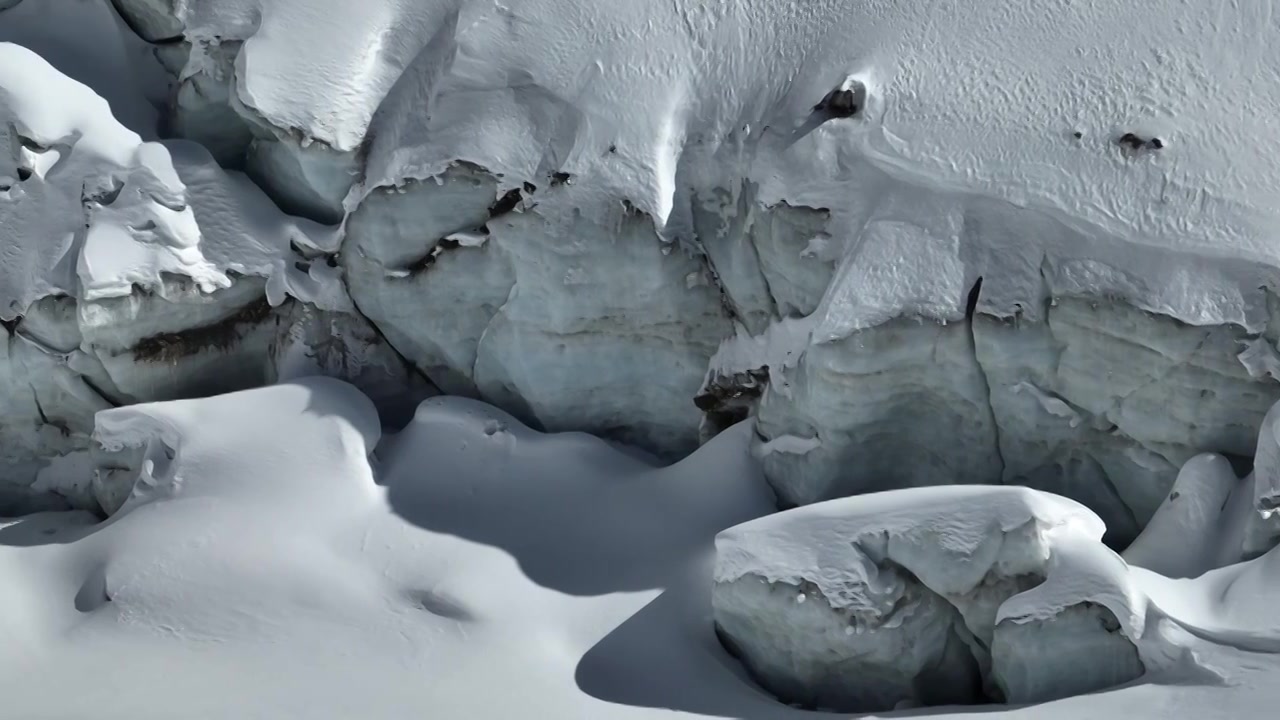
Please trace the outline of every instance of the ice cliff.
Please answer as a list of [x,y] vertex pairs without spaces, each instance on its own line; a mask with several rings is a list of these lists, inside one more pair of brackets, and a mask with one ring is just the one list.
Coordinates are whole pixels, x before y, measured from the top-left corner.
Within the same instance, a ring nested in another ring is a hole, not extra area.
[[[586,430],[678,458],[736,419],[758,413],[756,451],[784,505],[907,486],[982,482],[1025,485],[1078,499],[1103,517],[1115,545],[1133,539],[1163,502],[1185,460],[1209,450],[1245,466],[1266,412],[1280,396],[1276,144],[1268,121],[1280,108],[1274,21],[1250,5],[1138,8],[1125,3],[726,0],[718,3],[432,0],[25,1],[0,10],[0,38],[34,49],[53,66],[7,44],[0,79],[7,143],[0,208],[8,351],[5,497],[93,503],[83,491],[59,486],[54,469],[85,445],[90,413],[103,406],[244,387],[283,376],[281,355],[357,357],[322,368],[385,390],[413,382],[495,402],[537,428]],[[109,81],[101,67],[129,69],[132,85]]]

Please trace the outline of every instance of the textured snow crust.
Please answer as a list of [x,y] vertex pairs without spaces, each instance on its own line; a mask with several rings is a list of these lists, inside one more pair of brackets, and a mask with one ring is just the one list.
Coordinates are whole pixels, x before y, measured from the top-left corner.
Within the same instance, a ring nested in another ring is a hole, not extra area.
[[[1119,3],[1029,5],[1009,0],[972,8],[960,3],[748,2],[646,6],[573,0],[529,0],[509,6],[463,0],[343,2],[237,0],[171,5],[153,0],[119,0],[126,17],[169,14],[187,42],[244,43],[236,58],[234,102],[302,147],[314,142],[341,154],[368,145],[368,164],[354,202],[370,189],[438,175],[461,159],[488,169],[509,189],[567,171],[603,202],[574,202],[585,213],[600,216],[608,202],[627,200],[650,216],[668,238],[690,237],[693,195],[757,185],[756,203],[832,208],[828,235],[842,251],[841,290],[828,299],[824,335],[838,336],[909,311],[956,317],[974,277],[988,277],[990,310],[1006,316],[1038,306],[1049,288],[1117,294],[1144,308],[1199,325],[1236,323],[1259,332],[1266,304],[1257,288],[1275,283],[1273,191],[1279,179],[1264,158],[1273,139],[1264,122],[1280,101],[1267,72],[1235,71],[1240,67],[1273,68],[1269,22],[1248,7],[1182,4],[1156,15]],[[851,118],[821,122],[812,108],[841,84],[864,88],[867,105]],[[1028,228],[1016,257],[1002,257],[981,226],[990,212]],[[1128,152],[1114,141],[1126,132],[1162,139],[1160,152]],[[871,259],[917,249],[888,273]],[[993,27],[1003,28],[1001,53],[991,53],[985,39]],[[915,210],[908,220],[893,210],[904,201]]]

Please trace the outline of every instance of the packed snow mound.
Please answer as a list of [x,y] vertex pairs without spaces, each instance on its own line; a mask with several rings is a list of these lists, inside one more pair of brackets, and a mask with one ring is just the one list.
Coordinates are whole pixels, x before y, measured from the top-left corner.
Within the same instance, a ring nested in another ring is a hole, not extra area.
[[1123,562],[1099,543],[1105,526],[1079,503],[1027,488],[961,487],[904,490],[822,503],[753,521],[718,535],[714,603],[717,627],[759,681],[786,702],[849,712],[889,711],[902,703],[959,704],[1001,699],[1013,703],[1040,702],[1128,682],[1145,671],[1135,643],[1142,635],[1144,607],[1128,580]]
[[[243,396],[233,393],[198,402],[180,401],[118,408],[98,413],[93,437],[106,455],[140,449],[143,456],[120,513],[154,501],[214,497],[233,503],[239,498],[254,502],[273,497],[283,502],[293,497],[287,511],[323,523],[324,513],[319,505],[329,504],[330,514],[353,502],[369,502],[373,497],[373,475],[365,460],[377,444],[382,432],[378,414],[370,400],[351,385],[327,378],[312,378],[255,391],[257,400],[271,412],[248,412]],[[244,437],[233,454],[219,444],[192,440],[206,428],[221,428],[233,423]],[[267,487],[262,482],[263,469],[286,466],[299,469],[300,454],[307,454],[303,466],[312,472],[288,472]],[[288,430],[308,439],[305,445],[278,442],[282,422],[288,418]],[[298,481],[311,485],[304,490]],[[240,458],[253,458],[251,465]]]
[[[396,717],[424,713],[458,717],[504,717],[534,709],[539,716],[562,717],[579,712],[612,720],[669,712],[643,703],[638,687],[698,715],[792,713],[754,691],[717,647],[708,616],[706,585],[715,532],[770,511],[770,493],[748,451],[749,425],[731,429],[675,467],[659,468],[634,452],[582,434],[547,436],[530,430],[505,413],[473,401],[444,397],[424,403],[403,433],[378,443],[381,425],[371,403],[349,384],[317,378],[211,398],[140,405],[101,413],[95,433],[105,452],[98,470],[124,469],[129,457],[141,457],[121,509],[106,523],[75,513],[44,514],[0,523],[0,564],[7,581],[0,590],[0,634],[9,639],[0,655],[7,708],[18,715],[126,717],[141,711],[211,718],[266,712],[273,717]],[[54,668],[76,679],[77,692],[53,693]],[[126,678],[165,670],[163,686],[123,682]],[[490,672],[511,692],[485,691]],[[16,664],[31,664],[19,682]]]
[[109,0],[41,0],[37,2],[15,2],[7,0],[8,6],[0,17],[0,41],[20,45],[36,53],[63,74],[91,88],[111,105],[113,113],[121,123],[147,140],[155,140],[171,88],[171,80],[158,56],[158,49],[130,31]]

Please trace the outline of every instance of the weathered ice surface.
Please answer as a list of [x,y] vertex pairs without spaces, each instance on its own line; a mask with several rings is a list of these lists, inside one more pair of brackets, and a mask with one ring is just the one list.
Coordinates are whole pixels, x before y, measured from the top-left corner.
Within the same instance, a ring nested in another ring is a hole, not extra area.
[[964,486],[905,490],[825,502],[755,520],[721,533],[717,539],[716,582],[712,597],[716,623],[726,646],[736,653],[759,682],[783,701],[844,712],[878,712],[905,705],[1002,701],[1031,704],[1131,681],[1145,671],[1136,646],[1141,610],[1131,597],[1124,564],[1100,543],[1103,523],[1083,506],[1060,497],[1028,489]]
[[[198,293],[171,285],[164,303],[90,299],[76,307],[88,320],[80,372],[114,402],[233,387],[272,376],[262,361],[280,327],[291,324],[275,310],[267,320],[252,285],[229,288],[230,273],[264,280],[268,305],[305,292],[298,285],[344,283],[369,324],[361,326],[447,392],[482,397],[545,429],[585,429],[674,457],[752,413],[760,414],[755,447],[784,506],[895,487],[959,483],[1023,484],[1077,499],[1096,511],[1121,546],[1137,535],[1173,485],[1177,467],[1202,451],[1244,467],[1264,412],[1280,396],[1271,166],[1221,137],[1248,137],[1259,148],[1273,136],[1242,120],[1229,133],[1204,134],[1219,116],[1210,94],[1163,97],[1179,109],[1177,128],[1142,121],[1152,97],[1187,80],[1134,79],[1119,59],[1106,72],[1106,102],[1078,97],[1080,77],[1028,70],[1021,59],[1004,70],[1026,74],[1027,85],[1015,98],[995,78],[1011,49],[997,58],[922,35],[914,11],[960,26],[1018,19],[1017,50],[1040,57],[1062,36],[1091,41],[1131,26],[1117,49],[1130,64],[1173,42],[1198,57],[1205,11],[1191,6],[1134,24],[1128,9],[1094,4],[1065,28],[1053,12],[1026,13],[1020,3],[992,2],[980,12],[902,3],[877,15],[848,0],[823,0],[797,15],[788,3],[724,3],[720,15],[683,2],[646,9],[580,0],[529,0],[515,22],[487,2],[371,0],[363,9],[337,0],[112,0],[131,32],[118,50],[93,56],[138,57],[150,47],[150,64],[164,64],[169,96],[155,103],[156,81],[136,92],[154,103],[163,105],[157,128],[143,128],[156,109],[111,98],[131,130],[193,139],[224,167],[240,168],[286,212],[319,222],[301,229],[274,225],[311,259],[326,255],[327,281],[231,253],[185,261],[143,244],[159,271],[191,271]],[[121,293],[138,266],[114,272],[106,239],[152,223],[187,253],[199,235],[264,236],[252,222],[214,232],[231,193],[193,203],[187,218],[169,170],[121,160],[112,172],[70,171],[52,132],[47,143],[18,141],[14,179],[29,172],[42,177],[57,154],[67,197],[52,213],[41,196],[27,191],[28,215],[66,219],[45,226],[42,262],[60,271],[46,289],[30,288],[30,267],[10,262],[0,292],[13,315],[54,292],[80,298],[66,265],[83,214],[109,226],[86,238],[86,291]],[[129,317],[162,336],[212,325],[235,328],[237,363],[223,376],[207,353],[190,353],[177,366],[134,368],[133,341],[115,334],[114,317]],[[39,38],[41,51],[89,79],[85,51]],[[671,61],[651,66],[600,59],[646,55],[659,40]],[[218,183],[198,182],[182,158],[172,169],[197,199]],[[1213,88],[1263,108],[1276,99],[1256,89]],[[569,15],[594,28],[615,28],[559,42]],[[903,48],[922,54],[913,74],[888,70]],[[1070,96],[1083,114],[1066,122],[1055,109]],[[26,29],[33,26],[27,3],[5,11]],[[297,22],[324,29],[301,42]],[[620,29],[649,27],[649,41]],[[121,22],[104,6],[103,28]]]
[[1002,469],[985,381],[973,354],[972,339],[963,322],[944,326],[931,320],[901,319],[837,342],[809,346],[795,369],[786,371],[787,391],[767,390],[761,403],[758,433],[767,440],[787,435],[819,439],[814,449],[803,453],[770,452],[765,458],[765,467],[783,503],[803,504],[855,494],[915,486],[998,482]]
[[994,659],[993,679],[1006,701],[1012,704],[1034,703],[1093,692],[1137,679],[1145,671],[1136,646],[1123,635],[1114,615],[1108,609],[1089,603],[1083,603],[1065,609],[1049,619],[1024,622],[1003,622],[997,625],[992,639],[991,652]]
[[979,313],[964,321],[949,323],[902,319],[854,333],[843,340],[809,346],[794,369],[786,370],[787,388],[766,390],[760,408],[761,443],[791,434],[820,440],[806,453],[769,453],[764,461],[780,497],[790,503],[805,503],[854,493],[914,485],[981,482],[1024,485],[1072,497],[1097,511],[1107,521],[1110,542],[1122,545],[1136,536],[1171,488],[1178,468],[1199,450],[1248,458],[1266,411],[1280,398],[1280,387],[1264,372],[1255,377],[1239,355],[1249,342],[1271,347],[1267,338],[1252,338],[1229,326],[1194,327],[1105,298],[1060,297],[1047,304],[1043,320],[1003,320]]
[[584,430],[633,443],[671,457],[696,448],[700,414],[693,401],[712,353],[731,327],[718,293],[698,257],[677,246],[660,243],[648,218],[620,206],[604,223],[541,213],[539,195],[575,192],[567,183],[530,191],[526,188],[500,193],[492,176],[472,166],[458,165],[440,178],[373,192],[349,219],[342,255],[353,300],[399,351],[446,392],[478,396],[511,410],[523,420],[550,430]]

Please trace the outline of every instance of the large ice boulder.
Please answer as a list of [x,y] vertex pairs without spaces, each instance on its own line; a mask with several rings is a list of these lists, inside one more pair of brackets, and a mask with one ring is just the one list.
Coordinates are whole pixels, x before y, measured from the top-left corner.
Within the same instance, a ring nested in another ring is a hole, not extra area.
[[715,621],[722,638],[763,686],[790,703],[851,712],[884,711],[903,704],[960,704],[994,700],[1021,703],[1042,701],[1105,688],[1132,680],[1145,672],[1135,641],[1142,631],[1142,603],[1128,584],[1126,564],[1100,542],[1105,526],[1091,511],[1071,500],[1026,488],[953,486],[902,490],[815,504],[746,523],[719,534],[713,600]]

